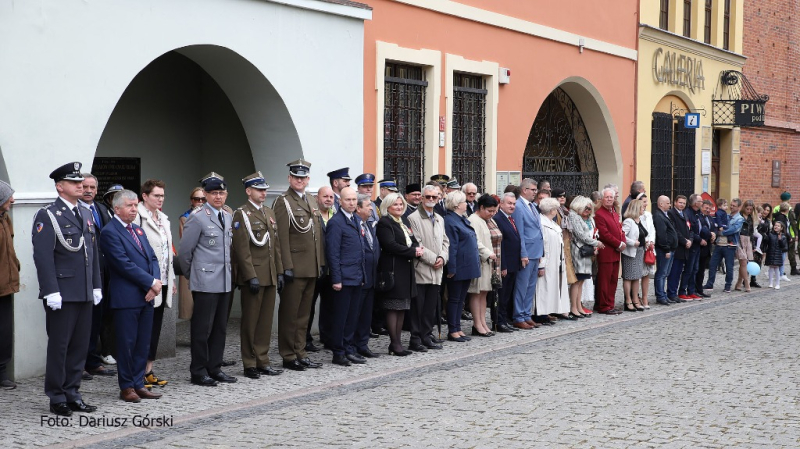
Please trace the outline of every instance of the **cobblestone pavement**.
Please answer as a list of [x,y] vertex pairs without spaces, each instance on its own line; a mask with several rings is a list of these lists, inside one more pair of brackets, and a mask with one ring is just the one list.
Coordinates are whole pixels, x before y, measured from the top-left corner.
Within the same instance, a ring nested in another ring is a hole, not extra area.
[[[0,419],[5,447],[67,446],[114,447],[424,447],[800,447],[800,420],[796,348],[800,341],[794,320],[799,314],[800,282],[785,283],[782,290],[760,289],[750,293],[717,294],[711,300],[667,307],[656,305],[646,312],[592,318],[461,343],[445,343],[445,349],[402,358],[384,356],[365,365],[343,368],[331,364],[329,351],[311,357],[326,364],[323,369],[252,380],[239,376],[239,383],[212,388],[194,387],[188,381],[188,349],[185,335],[179,338],[178,358],[157,362],[157,375],[170,379],[161,400],[128,405],[117,399],[116,378],[83,382],[84,400],[101,408],[81,421],[76,413],[64,428],[48,420],[47,401],[41,391],[42,378],[23,380],[17,390],[0,393]],[[167,426],[147,428],[134,426],[134,415],[168,416]],[[231,325],[227,357],[236,357],[238,336]],[[372,348],[385,354],[386,338],[372,341]],[[240,366],[227,372],[240,376]]]

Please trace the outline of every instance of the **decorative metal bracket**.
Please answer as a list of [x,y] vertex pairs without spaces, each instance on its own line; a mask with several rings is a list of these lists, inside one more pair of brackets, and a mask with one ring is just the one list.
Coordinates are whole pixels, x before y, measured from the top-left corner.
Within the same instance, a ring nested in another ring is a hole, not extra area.
[[674,103],[670,102],[670,114],[675,118],[676,118],[688,112],[691,113],[701,113],[702,116],[705,117],[707,112],[705,108],[690,109],[682,108],[677,107]]

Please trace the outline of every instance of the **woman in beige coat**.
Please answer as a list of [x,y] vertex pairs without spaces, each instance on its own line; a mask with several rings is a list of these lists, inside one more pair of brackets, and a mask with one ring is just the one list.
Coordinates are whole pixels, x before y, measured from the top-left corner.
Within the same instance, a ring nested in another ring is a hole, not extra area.
[[407,217],[412,231],[424,249],[423,255],[414,264],[417,287],[417,295],[412,299],[409,314],[411,333],[409,349],[414,351],[425,352],[429,349],[441,349],[442,345],[434,341],[429,335],[435,323],[436,312],[443,273],[443,267],[447,262],[449,255],[449,241],[444,228],[444,219],[433,210],[438,202],[439,188],[428,184],[422,191],[422,202],[419,208]]
[[144,230],[149,243],[158,259],[162,285],[162,294],[154,297],[154,307],[153,324],[149,352],[145,373],[145,384],[163,386],[167,384],[166,380],[158,378],[153,372],[153,365],[157,352],[163,320],[164,308],[172,306],[172,297],[177,289],[173,268],[173,261],[174,253],[169,218],[160,210],[163,206],[165,195],[165,185],[163,181],[149,179],[142,186],[142,201],[138,206],[139,213],[135,220]]
[[467,219],[477,234],[478,250],[481,263],[481,276],[471,281],[468,291],[468,298],[473,318],[472,335],[487,337],[494,335],[486,324],[487,293],[492,290],[491,280],[492,271],[496,271],[499,278],[500,273],[497,265],[493,262],[499,258],[495,253],[492,238],[492,228],[499,233],[499,229],[492,219],[498,209],[498,202],[490,195],[486,194],[481,196],[477,202],[478,209]]

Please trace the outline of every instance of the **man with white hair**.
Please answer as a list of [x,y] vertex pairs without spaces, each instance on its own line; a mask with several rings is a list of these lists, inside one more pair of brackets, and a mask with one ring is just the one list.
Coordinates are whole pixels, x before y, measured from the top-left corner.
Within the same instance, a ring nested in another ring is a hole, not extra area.
[[616,315],[621,313],[615,309],[615,296],[618,282],[620,258],[621,253],[626,247],[626,239],[620,225],[620,218],[615,208],[616,198],[617,193],[612,187],[603,188],[601,206],[596,212],[595,221],[600,241],[604,244],[605,248],[598,250],[597,255],[598,271],[596,280],[595,301],[594,310],[602,314]]
[[472,215],[477,209],[477,201],[478,197],[477,192],[477,187],[474,183],[468,182],[463,185],[461,189],[463,193],[465,193],[467,201],[467,208],[466,212],[467,216]]

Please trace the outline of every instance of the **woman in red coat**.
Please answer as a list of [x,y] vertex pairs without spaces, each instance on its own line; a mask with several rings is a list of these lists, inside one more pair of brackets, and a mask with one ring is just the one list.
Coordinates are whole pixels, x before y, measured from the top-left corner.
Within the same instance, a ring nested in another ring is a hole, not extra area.
[[600,240],[606,247],[597,251],[597,257],[598,273],[597,273],[594,310],[600,313],[615,315],[621,313],[615,309],[615,295],[617,288],[621,250],[625,249],[625,237],[622,231],[619,216],[614,207],[616,193],[612,188],[607,188],[602,191],[602,198],[601,207],[596,211],[595,220]]

